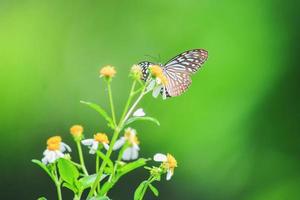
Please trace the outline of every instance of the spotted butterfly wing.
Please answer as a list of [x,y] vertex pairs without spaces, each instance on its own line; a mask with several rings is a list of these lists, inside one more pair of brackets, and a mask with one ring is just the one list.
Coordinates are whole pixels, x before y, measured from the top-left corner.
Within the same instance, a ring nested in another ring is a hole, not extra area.
[[174,96],[178,96],[180,95],[187,90],[190,85],[192,81],[191,80],[190,75],[193,74],[198,71],[198,70],[204,63],[207,59],[208,57],[208,53],[206,50],[202,49],[196,49],[192,50],[186,51],[173,58],[165,64],[164,68],[163,69],[164,73],[168,80],[168,81],[165,87],[166,87],[167,96],[173,97]]
[[[191,75],[198,71],[198,70],[204,63],[208,57],[208,52],[203,49],[192,49],[194,50],[189,50],[182,53],[173,58],[169,61],[163,66],[163,72],[166,77],[168,81],[164,88],[162,88],[161,93],[166,96],[169,97],[179,96],[180,95],[187,90],[191,83],[192,82],[190,76]],[[141,66],[143,75],[142,79],[146,81],[149,75],[148,66],[155,64],[147,61],[145,61],[138,64]]]

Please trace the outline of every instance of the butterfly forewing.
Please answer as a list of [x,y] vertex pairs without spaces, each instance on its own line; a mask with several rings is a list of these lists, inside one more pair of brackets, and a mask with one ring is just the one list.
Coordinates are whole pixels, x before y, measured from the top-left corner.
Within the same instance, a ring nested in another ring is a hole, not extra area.
[[168,80],[168,82],[166,86],[166,90],[170,96],[178,96],[180,95],[187,90],[191,83],[190,75],[196,72],[203,64],[207,59],[208,54],[206,50],[202,49],[193,49],[195,50],[190,50],[182,53],[167,62],[164,68],[164,73]]
[[204,63],[207,59],[208,55],[208,53],[206,50],[202,49],[196,49],[192,50],[189,50],[184,52],[173,58],[165,64],[165,70],[178,71],[185,72],[189,74],[195,73]]
[[141,67],[142,73],[142,78],[140,78],[144,81],[146,81],[149,76],[149,66],[153,65],[155,64],[147,61],[142,61],[144,62],[140,62],[138,65]]

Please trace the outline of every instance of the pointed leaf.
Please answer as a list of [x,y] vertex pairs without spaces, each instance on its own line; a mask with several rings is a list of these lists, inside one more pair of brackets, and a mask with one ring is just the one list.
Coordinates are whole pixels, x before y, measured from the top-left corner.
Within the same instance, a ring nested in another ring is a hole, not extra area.
[[40,197],[36,200],[48,200],[44,197]]
[[130,124],[136,121],[150,121],[158,125],[159,127],[160,125],[160,124],[158,120],[152,117],[144,116],[146,117],[132,117],[127,120],[124,125],[125,126]]
[[113,128],[114,128],[114,124],[113,121],[104,109],[99,105],[91,102],[81,101],[79,102],[88,106],[96,111],[103,117],[108,121],[110,127],[111,126]]
[[99,157],[103,160],[105,160],[108,165],[111,169],[112,171],[114,167],[113,165],[113,162],[107,157],[105,157],[107,156],[100,151],[98,149],[97,152],[96,152]]
[[138,187],[135,191],[134,196],[134,200],[142,200],[144,195],[145,195],[146,190],[148,186],[148,181],[143,181]]
[[154,194],[155,196],[159,196],[159,192],[156,187],[155,187],[151,184],[149,184],[149,187]]
[[73,185],[66,182],[64,182],[62,186],[67,188],[74,192],[75,193],[79,192],[78,191],[78,189],[74,186]]
[[148,160],[148,159],[141,158],[133,162],[129,163],[118,169],[118,172],[120,176],[122,176],[127,173],[131,171],[140,167],[144,166]]
[[[80,178],[78,182],[82,190],[86,189],[87,188],[91,187],[95,180],[96,180],[97,174],[91,174],[93,175],[89,175],[82,178]],[[103,175],[100,180],[100,181],[106,177],[108,175]]]
[[63,158],[60,158],[58,161],[58,165],[59,173],[62,179],[66,182],[72,185],[74,185],[74,181],[79,177],[79,172],[77,168],[72,164],[72,162]]

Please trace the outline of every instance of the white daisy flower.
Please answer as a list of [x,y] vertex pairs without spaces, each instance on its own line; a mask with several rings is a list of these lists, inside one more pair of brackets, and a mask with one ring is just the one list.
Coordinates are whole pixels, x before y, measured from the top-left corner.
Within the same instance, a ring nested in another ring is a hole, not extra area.
[[134,117],[142,117],[146,115],[143,109],[141,108],[140,108],[136,110],[133,114]]
[[109,148],[109,141],[107,135],[103,133],[98,133],[94,135],[94,139],[86,139],[81,141],[83,145],[91,147],[90,148],[90,149],[89,153],[91,154],[95,154],[98,149],[99,145],[99,143],[103,145],[106,150],[110,149]]
[[165,155],[165,154],[164,154],[159,153],[155,154],[153,159],[158,162],[162,162],[162,168],[166,170],[167,172],[166,180],[170,180],[174,173],[174,170],[177,166],[177,162],[175,158],[170,154]]
[[71,152],[71,148],[66,144],[62,142],[62,140],[60,136],[52,136],[54,137],[50,137],[47,141],[47,149],[43,152],[44,158],[43,156],[42,161],[44,164],[48,164],[53,163],[58,159],[65,156],[64,155],[63,151],[64,152],[66,151]]
[[133,160],[138,158],[138,153],[140,149],[139,146],[139,141],[136,135],[136,130],[135,130],[131,128],[127,128],[125,131],[125,134],[118,140],[116,142],[113,148],[113,150],[116,150],[120,148],[126,143],[128,142],[129,146],[124,150],[122,157],[123,160]]

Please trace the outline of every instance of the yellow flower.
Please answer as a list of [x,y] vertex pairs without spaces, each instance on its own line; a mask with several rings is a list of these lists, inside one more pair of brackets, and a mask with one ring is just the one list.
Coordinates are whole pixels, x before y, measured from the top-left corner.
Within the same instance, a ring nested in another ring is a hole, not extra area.
[[167,170],[167,175],[166,179],[169,180],[170,180],[174,173],[174,170],[177,166],[177,162],[175,158],[170,154],[165,155],[160,153],[158,153],[154,155],[154,161],[161,162],[162,162],[162,165],[161,165],[163,169]]
[[135,66],[134,64],[131,68],[130,74],[133,78],[137,80],[141,79],[142,75],[141,67],[140,66],[135,64]]
[[90,147],[90,149],[89,153],[91,154],[95,154],[98,149],[99,145],[99,143],[103,145],[106,150],[110,149],[109,148],[109,140],[106,134],[104,133],[97,133],[95,134],[93,139],[86,139],[81,141],[82,144],[86,146]]
[[114,147],[113,145],[113,150],[116,150],[122,147],[123,145],[128,144],[128,145],[124,151],[122,157],[123,160],[133,160],[138,158],[139,150],[140,150],[139,145],[140,142],[139,141],[136,135],[136,130],[131,128],[127,128],[125,131],[124,136],[123,136],[115,142]]
[[161,67],[158,65],[153,65],[149,66],[150,71],[153,77],[157,78],[156,79],[157,84],[161,84],[166,85],[168,81],[168,80],[164,74],[163,71],[162,67]]
[[100,77],[102,77],[111,78],[115,76],[116,72],[116,71],[113,66],[109,65],[104,66],[102,69],[101,67],[100,73]]
[[135,130],[131,128],[127,128],[125,131],[124,135],[125,139],[129,141],[131,145],[132,145],[136,144],[139,145],[140,143],[137,136],[136,137],[136,132]]
[[153,65],[149,66],[150,71],[153,76],[155,77],[159,77],[163,75],[163,71],[161,67],[158,65]]
[[54,137],[50,137],[47,141],[47,148],[44,152],[43,154],[44,156],[42,160],[43,163],[46,164],[55,162],[58,159],[65,156],[64,155],[63,152],[68,151],[69,151],[70,153],[71,149],[67,144],[63,143],[61,137],[59,136],[52,136]]
[[107,135],[104,133],[98,133],[94,135],[94,139],[95,141],[108,144],[109,142]]
[[54,136],[50,137],[47,141],[47,145],[56,144],[61,144],[59,143],[63,140],[62,139],[60,136]]
[[70,128],[70,132],[74,137],[78,137],[82,136],[83,131],[83,127],[80,125],[74,125]]

